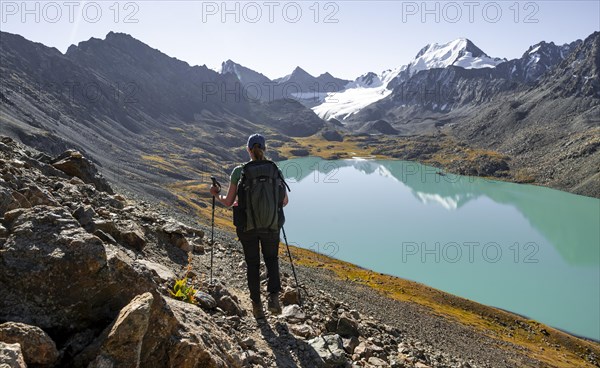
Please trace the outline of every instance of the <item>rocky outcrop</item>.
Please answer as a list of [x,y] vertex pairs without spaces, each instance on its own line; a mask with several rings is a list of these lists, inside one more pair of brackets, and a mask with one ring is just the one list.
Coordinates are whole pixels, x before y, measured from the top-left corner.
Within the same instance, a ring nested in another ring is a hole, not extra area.
[[181,223],[177,221],[167,221],[162,227],[161,229],[165,236],[172,245],[186,252],[190,252],[194,250],[194,244],[189,241],[189,238],[196,237],[203,238],[204,234],[202,230],[191,227]]
[[84,182],[93,184],[99,190],[112,194],[114,192],[106,180],[102,177],[88,159],[85,158],[80,152],[69,150],[59,156],[51,162],[52,166],[62,171],[68,175],[79,178]]
[[326,129],[328,130],[324,130],[321,134],[324,139],[328,141],[332,141],[341,142],[343,141],[343,136],[336,130],[332,130]]
[[[3,297],[0,303],[0,319],[26,322],[43,328],[76,330],[90,327],[98,320],[108,318],[134,295],[140,291],[150,287],[149,281],[139,277],[133,269],[133,259],[120,249],[104,243],[97,237],[85,231],[64,207],[37,206],[32,208],[12,210],[4,215],[4,223],[9,231],[9,235],[2,249],[0,280],[2,285],[10,285],[10,289],[1,290]],[[85,290],[86,303],[73,296]],[[36,285],[36,297],[31,296],[30,285]],[[122,283],[129,279],[132,283],[125,288],[122,287]]]
[[142,349],[142,341],[147,331],[154,298],[150,292],[137,296],[126,306],[122,309],[114,322],[106,329],[101,338],[102,344],[99,352],[94,360],[89,367],[97,368],[109,366],[128,367],[140,368],[140,360]]
[[[155,252],[164,247],[174,256],[186,254],[164,236],[176,234],[193,240],[204,236],[203,231],[151,212],[125,206],[126,198],[101,190],[102,183],[94,182],[86,183],[80,178],[53,172],[56,176],[46,176],[38,168],[43,164],[26,166],[21,163],[32,159],[32,154],[13,141],[4,140],[5,149],[0,152],[0,158],[4,163],[0,185],[2,209],[0,247],[0,320],[9,322],[0,325],[0,341],[21,344],[2,348],[14,366],[21,351],[26,363],[50,368],[57,364],[78,367],[104,367],[108,366],[133,367],[191,367],[200,366],[223,367],[240,366],[235,342],[231,341],[198,306],[174,301],[161,296],[176,278],[172,269],[142,256],[146,246],[151,242]],[[218,305],[233,315],[244,315],[236,297],[222,287],[219,293]],[[199,326],[187,326],[190,317],[203,323]],[[71,153],[64,155],[69,159],[78,158]],[[96,172],[91,165],[88,172]],[[53,341],[60,341],[58,348]]]

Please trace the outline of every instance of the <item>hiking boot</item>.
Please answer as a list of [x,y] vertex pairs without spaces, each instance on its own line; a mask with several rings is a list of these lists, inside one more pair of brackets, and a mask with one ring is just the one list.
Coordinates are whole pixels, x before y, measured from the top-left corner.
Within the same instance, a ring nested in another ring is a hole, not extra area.
[[261,304],[260,302],[258,303],[252,302],[252,309],[255,319],[261,319],[265,317],[263,310],[262,302]]
[[268,299],[268,311],[272,313],[278,315],[282,313],[282,310],[279,301],[279,294],[277,293],[270,293]]

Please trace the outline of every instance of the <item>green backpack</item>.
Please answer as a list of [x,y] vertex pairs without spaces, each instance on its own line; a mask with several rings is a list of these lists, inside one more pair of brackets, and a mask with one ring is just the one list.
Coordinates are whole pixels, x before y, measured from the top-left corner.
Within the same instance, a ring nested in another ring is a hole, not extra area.
[[257,232],[278,232],[283,225],[285,220],[283,212],[283,202],[286,192],[286,187],[289,192],[289,187],[285,181],[278,167],[274,162],[267,160],[251,161],[245,164],[242,168],[241,177],[237,188],[238,205],[233,208],[234,219],[234,225],[242,232],[253,230]]

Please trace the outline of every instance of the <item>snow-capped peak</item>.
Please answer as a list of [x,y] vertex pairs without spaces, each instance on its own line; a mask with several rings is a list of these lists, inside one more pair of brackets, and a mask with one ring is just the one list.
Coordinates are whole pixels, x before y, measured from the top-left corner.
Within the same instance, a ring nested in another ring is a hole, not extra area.
[[459,38],[445,44],[430,44],[420,50],[416,57],[408,66],[411,75],[423,70],[438,68],[445,68],[449,66],[456,66],[468,69],[472,69],[490,67],[495,67],[506,59],[492,58],[486,54],[469,40],[465,38]]
[[490,57],[466,38],[460,38],[448,43],[442,44],[430,44],[420,50],[416,57],[408,64],[393,69],[389,69],[379,74],[370,72],[359,77],[354,81],[345,86],[345,89],[339,92],[329,94],[320,105],[313,107],[313,111],[323,119],[335,118],[343,120],[367,106],[391,94],[393,87],[399,80],[408,78],[420,71],[435,68],[445,68],[451,66],[456,66],[468,69],[483,68],[488,67],[492,68],[507,60],[503,59]]

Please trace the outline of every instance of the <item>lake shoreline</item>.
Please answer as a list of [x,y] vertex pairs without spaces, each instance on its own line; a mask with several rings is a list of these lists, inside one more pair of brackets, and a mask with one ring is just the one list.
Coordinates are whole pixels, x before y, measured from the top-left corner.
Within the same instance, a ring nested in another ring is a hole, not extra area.
[[[537,361],[544,366],[555,367],[571,367],[574,359],[582,366],[597,366],[600,362],[596,359],[591,362],[585,360],[584,356],[600,357],[600,342],[563,331],[499,308],[485,305],[412,281],[374,271],[303,248],[291,247],[294,260],[298,265],[309,268],[313,272],[327,278],[332,274],[341,282],[349,284],[349,288],[356,290],[362,287],[366,287],[376,292],[381,298],[404,304],[412,304],[423,308],[423,312],[461,326],[470,328],[476,333],[496,341],[500,345],[506,345],[516,349],[515,351]],[[384,323],[390,323],[393,318],[388,311],[379,311]],[[282,259],[286,259],[288,254],[282,254]],[[334,282],[332,289],[337,288]],[[423,314],[422,318],[429,318]]]
[[314,136],[302,138],[293,138],[292,144],[279,148],[274,148],[279,154],[287,159],[313,156],[328,160],[349,159],[355,156],[384,159],[410,161],[439,168],[445,172],[458,175],[472,176],[521,184],[528,184],[551,188],[583,196],[600,199],[600,190],[589,183],[572,183],[564,178],[552,178],[540,168],[525,160],[493,150],[470,146],[454,137],[444,133],[436,135],[396,136],[358,136],[350,135],[343,137],[343,141],[330,141]]
[[[355,306],[362,312],[372,314],[384,323],[397,327],[413,337],[432,343],[434,349],[451,352],[465,358],[470,357],[483,364],[486,360],[492,363],[491,367],[552,367],[567,368],[575,365],[583,367],[597,367],[600,363],[600,343],[584,337],[580,337],[508,311],[476,302],[433,288],[421,283],[374,271],[308,249],[290,246],[300,283],[332,294],[341,301]],[[232,223],[229,210],[218,206],[215,217],[221,234],[228,243],[238,243]],[[287,251],[283,242],[280,246],[280,263],[289,267]],[[210,219],[208,211],[204,211],[202,217]],[[485,346],[483,350],[479,348],[480,341]],[[505,356],[511,357],[508,361]]]

